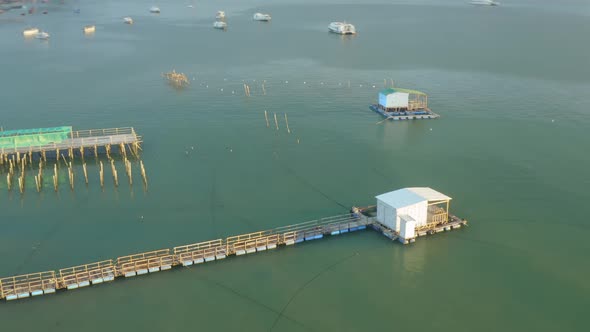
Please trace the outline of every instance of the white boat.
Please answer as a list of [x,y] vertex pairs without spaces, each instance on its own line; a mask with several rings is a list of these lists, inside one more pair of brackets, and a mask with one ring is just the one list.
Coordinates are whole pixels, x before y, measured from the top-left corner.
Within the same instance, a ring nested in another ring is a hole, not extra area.
[[45,40],[49,39],[50,35],[46,32],[41,31],[39,32],[35,35],[36,40],[37,39],[40,39]]
[[218,11],[216,14],[216,18],[217,20],[221,20],[225,19],[226,16],[224,11]]
[[96,28],[94,25],[88,25],[83,28],[83,32],[86,34],[94,33]]
[[271,16],[268,14],[259,13],[255,13],[253,16],[253,20],[260,21],[269,21],[271,20]]
[[472,0],[470,3],[470,4],[475,5],[495,6],[501,5],[499,4],[501,3],[491,0]]
[[39,34],[39,29],[37,28],[28,28],[23,31],[23,35],[26,37],[30,37],[35,36],[38,32]]
[[160,13],[160,11],[159,7],[155,6],[152,6],[149,11],[151,12],[149,13]]
[[130,17],[124,17],[123,19],[124,23],[129,24],[133,24],[133,19]]
[[217,29],[226,29],[227,27],[227,23],[222,21],[216,21],[215,23],[214,21],[213,27]]
[[354,25],[348,23],[338,22],[331,22],[329,26],[329,31],[334,33],[346,35],[349,34],[356,34],[356,30],[354,26]]

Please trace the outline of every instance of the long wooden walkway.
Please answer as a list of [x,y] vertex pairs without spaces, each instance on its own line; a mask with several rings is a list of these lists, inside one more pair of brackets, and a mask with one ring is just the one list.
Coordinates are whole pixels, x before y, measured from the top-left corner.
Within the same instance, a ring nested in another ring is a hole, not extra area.
[[[120,277],[127,278],[171,269],[176,266],[190,266],[223,259],[232,255],[238,256],[263,251],[276,249],[281,246],[288,246],[307,241],[320,239],[326,236],[334,236],[365,229],[368,227],[376,230],[393,240],[397,239],[396,233],[376,222],[374,218],[361,214],[345,214],[257,232],[174,247],[170,249],[163,249],[120,257],[112,259],[67,268],[63,268],[58,271],[48,271],[10,277],[0,278],[0,299],[13,300],[54,293],[58,290],[63,289],[71,290],[112,281]],[[450,222],[433,230],[437,232],[460,227],[467,223],[453,215]]]

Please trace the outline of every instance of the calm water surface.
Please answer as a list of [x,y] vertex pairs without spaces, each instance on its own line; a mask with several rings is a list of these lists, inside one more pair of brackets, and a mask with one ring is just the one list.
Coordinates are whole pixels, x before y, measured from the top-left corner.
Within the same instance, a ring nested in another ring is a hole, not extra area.
[[[25,195],[7,191],[4,173],[0,174],[0,276],[56,269],[144,251],[197,242],[346,212],[350,206],[374,204],[374,195],[405,186],[431,186],[453,197],[452,212],[472,221],[468,229],[419,240],[415,245],[403,247],[373,232],[363,232],[275,251],[44,297],[0,304],[0,324],[5,331],[183,330],[370,331],[401,329],[440,331],[583,331],[590,298],[588,261],[590,225],[583,203],[590,200],[589,150],[590,104],[587,97],[590,86],[590,5],[585,0],[507,0],[497,8],[469,6],[466,0],[379,1],[327,0],[280,1],[159,1],[160,16],[147,13],[152,1],[67,1],[62,5],[54,1],[40,5],[37,14],[23,17],[15,10],[0,15],[0,125],[7,129],[70,125],[81,129],[132,126],[144,137],[143,157],[150,181],[148,193],[139,185],[113,187],[109,177],[104,192],[99,189],[96,164],[90,164],[90,185],[86,189],[79,174],[74,193],[63,182],[58,195],[48,188],[38,195],[30,179]],[[375,124],[382,119],[367,109],[385,83],[427,91],[438,121]],[[160,75],[171,68],[186,73],[193,84],[182,92],[169,88]],[[292,133],[265,128],[264,111],[288,114]],[[358,35],[349,39],[327,33],[328,23],[342,19],[356,24]],[[52,34],[49,42],[22,39],[22,28],[36,25]],[[225,33],[211,28],[216,10],[226,10],[229,28]],[[271,12],[274,20],[267,25],[250,20],[255,11]],[[96,24],[96,33],[88,38],[80,31],[86,24]],[[243,97],[243,81],[251,85],[252,97]],[[122,16],[133,16],[135,25],[122,24]]]

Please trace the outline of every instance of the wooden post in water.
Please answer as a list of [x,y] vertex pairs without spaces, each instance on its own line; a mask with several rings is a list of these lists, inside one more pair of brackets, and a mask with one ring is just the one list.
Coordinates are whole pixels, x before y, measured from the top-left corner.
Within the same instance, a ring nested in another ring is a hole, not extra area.
[[44,150],[41,151],[42,157],[43,162],[45,162],[46,164],[47,160],[46,155],[46,151]]
[[82,165],[83,167],[83,171],[85,180],[85,184],[88,185],[88,180],[87,167],[85,161]]
[[73,152],[73,148],[71,147],[69,148],[68,149],[68,155],[71,160],[73,160],[74,156]]
[[144,182],[144,184],[147,190],[147,177],[144,165],[141,159],[140,161],[140,172]]
[[274,114],[274,119],[277,132],[279,129],[278,122],[277,118],[276,113],[272,113]]
[[57,193],[58,189],[58,175],[57,168],[57,164],[58,163],[54,164],[54,176],[53,174],[54,189]]
[[79,150],[81,157],[82,160],[84,160],[84,146],[80,146]]
[[37,191],[40,192],[41,189],[40,184],[39,178],[40,177],[36,176],[34,178],[36,186]]
[[105,148],[106,150],[107,157],[110,161],[111,158],[110,153],[111,149],[111,145],[110,144],[106,144]]
[[266,123],[267,129],[269,126],[269,121],[266,109],[264,112]]
[[99,173],[100,181],[101,188],[104,188],[104,170],[102,161],[100,161],[99,169]]
[[125,159],[126,166],[126,170],[129,180],[129,184],[131,185],[133,184],[132,177],[132,171],[131,162],[129,160]]
[[98,153],[97,149],[98,149],[97,145],[94,145],[94,154],[95,158],[98,158]]
[[266,95],[266,92],[264,82],[262,85],[262,90],[264,95]]
[[9,172],[7,175],[7,187],[8,191],[10,191],[12,186],[11,175]]
[[68,169],[69,180],[71,188],[71,190],[74,190],[74,174],[72,170],[72,164],[70,161]]
[[286,113],[284,114],[286,123],[287,130],[289,134],[291,133],[288,122],[287,114]]
[[19,189],[21,194],[23,194],[24,188],[23,178],[22,175],[18,178]]
[[43,171],[42,166],[43,164],[41,160],[40,159],[39,166],[38,174],[39,182],[39,186],[40,190],[42,188],[43,180]]
[[111,166],[113,178],[115,186],[118,187],[118,174],[115,165],[114,160],[111,159]]
[[124,144],[120,142],[119,149],[120,154],[126,158],[127,157],[126,153],[126,149]]

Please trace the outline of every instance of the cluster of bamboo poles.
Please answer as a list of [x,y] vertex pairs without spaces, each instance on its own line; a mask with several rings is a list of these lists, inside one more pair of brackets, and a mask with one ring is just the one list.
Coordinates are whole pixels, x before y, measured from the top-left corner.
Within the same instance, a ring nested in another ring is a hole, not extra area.
[[[13,154],[0,153],[0,171],[6,170],[7,187],[8,191],[12,190],[16,180],[19,192],[23,194],[25,190],[26,172],[29,169],[34,171],[33,158],[33,152],[22,153],[18,152]],[[56,158],[53,167],[52,183],[55,191],[57,192],[59,187],[59,174],[58,170],[62,162],[67,169],[68,182],[71,190],[74,190],[75,184],[75,175],[74,168],[72,163],[75,158],[74,147],[67,149],[68,159],[59,149],[55,151]],[[138,143],[133,143],[129,145],[119,144],[119,151],[130,185],[133,185],[132,172],[132,162],[128,159],[127,150],[139,161],[140,168],[140,172],[146,191],[148,180],[143,162],[139,157],[139,152],[140,148]],[[37,154],[39,161],[37,171],[34,177],[35,187],[38,193],[43,189],[44,181],[43,171],[48,165],[46,151],[42,151]],[[115,186],[119,186],[118,176],[115,161],[111,155],[111,144],[105,145],[106,156],[110,162]],[[99,169],[100,186],[104,189],[104,170],[103,161],[98,159],[98,147],[94,146],[94,153]],[[80,152],[84,181],[87,186],[89,184],[87,163],[84,157],[84,147],[76,148]]]
[[[289,125],[287,113],[284,113],[285,122],[287,131],[290,135],[291,131]],[[278,132],[279,129],[279,125],[277,115],[276,113],[273,113],[274,119],[275,127]],[[268,112],[265,110],[264,112],[266,123],[267,128],[271,127],[270,126],[270,124],[268,116]]]

